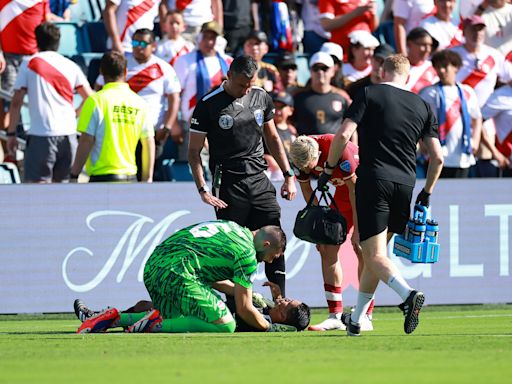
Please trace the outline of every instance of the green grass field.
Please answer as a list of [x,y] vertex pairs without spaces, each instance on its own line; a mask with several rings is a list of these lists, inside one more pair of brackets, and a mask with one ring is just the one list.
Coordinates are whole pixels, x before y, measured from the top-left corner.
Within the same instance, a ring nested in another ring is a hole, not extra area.
[[[202,334],[126,334],[115,332],[82,336],[74,334],[79,323],[72,315],[20,316],[0,316],[0,383],[179,383],[372,383],[512,383],[512,305],[502,306],[425,307],[422,312],[420,325],[413,335],[403,334],[403,320],[398,310],[387,308],[377,308],[374,317],[375,331],[358,338],[349,338],[342,332],[309,332],[272,334],[254,333],[224,335]],[[314,311],[313,322],[324,319],[325,311]]]

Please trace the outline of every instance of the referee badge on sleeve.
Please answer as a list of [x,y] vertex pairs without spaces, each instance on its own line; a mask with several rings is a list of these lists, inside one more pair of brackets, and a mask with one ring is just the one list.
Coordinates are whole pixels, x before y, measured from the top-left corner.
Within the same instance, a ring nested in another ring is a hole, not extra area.
[[263,111],[260,109],[258,109],[254,111],[254,116],[256,121],[258,125],[258,126],[262,126],[264,117],[263,116]]
[[219,118],[218,123],[220,127],[221,128],[227,130],[227,129],[231,129],[234,123],[234,118],[229,115],[221,115]]

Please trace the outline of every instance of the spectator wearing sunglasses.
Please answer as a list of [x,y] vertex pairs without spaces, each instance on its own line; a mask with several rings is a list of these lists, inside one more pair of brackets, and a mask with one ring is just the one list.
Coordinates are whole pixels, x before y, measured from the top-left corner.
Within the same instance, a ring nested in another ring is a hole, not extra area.
[[331,56],[325,52],[317,52],[312,57],[309,64],[311,76],[310,85],[294,96],[295,112],[293,119],[298,134],[303,135],[309,135],[331,133],[335,133],[343,117],[344,112],[348,105],[347,99],[343,97],[337,89],[331,85],[331,81],[334,75],[334,62]]
[[[180,100],[181,87],[175,71],[170,64],[154,55],[156,47],[154,35],[150,29],[138,29],[132,37],[132,55],[127,56],[127,71],[126,78],[131,90],[138,94],[147,102],[149,110],[149,117],[154,128],[157,142],[157,149],[156,158],[160,153],[161,145],[169,134],[174,142],[180,144],[184,141],[181,127],[177,123],[177,118]],[[97,88],[104,85],[104,80],[101,75],[97,81]],[[137,151],[137,162],[140,166],[140,147]],[[140,171],[138,176],[140,180]]]

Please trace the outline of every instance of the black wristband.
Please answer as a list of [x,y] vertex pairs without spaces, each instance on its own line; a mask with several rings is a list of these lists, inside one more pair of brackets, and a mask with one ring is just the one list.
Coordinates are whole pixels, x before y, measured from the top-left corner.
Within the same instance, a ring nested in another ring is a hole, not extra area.
[[335,169],[336,165],[332,166],[331,167],[327,161],[325,161],[324,166],[325,169],[327,169],[331,170]]
[[283,176],[284,178],[289,177],[294,177],[295,175],[292,169],[289,169],[285,172],[283,172]]
[[16,133],[14,132],[6,132],[6,136],[9,137],[15,137],[16,135]]
[[164,126],[163,125],[163,129],[169,132],[170,133],[172,129],[170,127]]

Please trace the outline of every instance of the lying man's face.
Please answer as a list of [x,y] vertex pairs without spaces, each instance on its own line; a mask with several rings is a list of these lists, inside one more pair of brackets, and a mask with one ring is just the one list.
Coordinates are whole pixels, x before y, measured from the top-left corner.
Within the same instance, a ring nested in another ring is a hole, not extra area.
[[286,298],[276,299],[276,305],[269,310],[269,314],[272,320],[272,322],[277,323],[287,324],[291,311],[296,308],[302,303],[299,301]]

